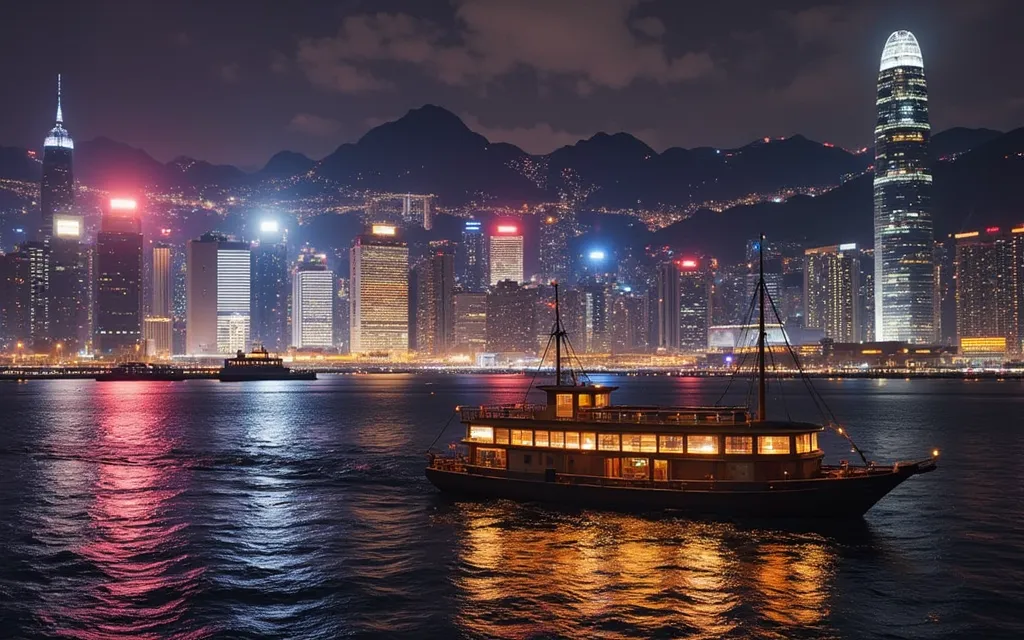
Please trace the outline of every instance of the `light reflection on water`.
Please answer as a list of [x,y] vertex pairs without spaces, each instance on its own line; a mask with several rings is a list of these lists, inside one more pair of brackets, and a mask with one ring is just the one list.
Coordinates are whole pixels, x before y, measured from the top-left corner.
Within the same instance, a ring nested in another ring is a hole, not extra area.
[[[905,483],[855,527],[830,528],[684,520],[673,516],[627,515],[498,502],[461,502],[438,494],[423,478],[424,453],[457,404],[522,400],[529,376],[326,376],[315,382],[221,384],[216,382],[99,384],[88,381],[52,381],[0,387],[0,628],[4,637],[342,637],[695,637],[699,638],[1024,637],[1017,612],[1024,604],[1024,544],[1017,524],[1024,515],[1024,489],[1017,462],[1024,457],[1024,434],[1017,428],[1024,403],[1024,385],[946,381],[850,381],[823,383],[825,396],[872,458],[909,459],[938,446],[944,451],[938,472]],[[670,378],[598,378],[620,387],[618,403],[712,403],[722,392],[724,381]],[[461,425],[454,421],[441,436],[440,447],[459,436]],[[786,403],[796,418],[813,418],[795,401],[796,389]]]

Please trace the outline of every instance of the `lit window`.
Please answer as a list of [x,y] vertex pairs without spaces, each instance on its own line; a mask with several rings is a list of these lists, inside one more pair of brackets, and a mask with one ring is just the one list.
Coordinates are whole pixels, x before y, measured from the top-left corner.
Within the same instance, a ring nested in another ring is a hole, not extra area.
[[565,432],[565,449],[580,449],[580,434],[577,432]]
[[725,454],[753,454],[753,444],[751,436],[726,436],[725,449]]
[[573,415],[573,402],[571,394],[556,394],[556,417],[561,418],[571,418]]
[[495,438],[494,442],[497,444],[509,444],[509,430],[502,428],[496,428],[495,431]]
[[600,434],[599,439],[599,449],[603,451],[619,451],[620,447],[619,438],[619,434]]
[[640,434],[622,434],[622,451],[632,452],[636,452],[640,451],[641,442],[640,438]]
[[578,407],[587,407],[591,406],[591,396],[587,394],[580,394],[578,397]]
[[585,432],[580,435],[581,444],[581,448],[585,450],[594,450],[596,447],[596,434],[592,432],[588,433]]
[[648,458],[622,458],[621,465],[621,477],[628,479],[645,480],[649,478],[648,465]]
[[506,468],[506,453],[504,449],[477,448],[476,453],[476,464],[487,467],[502,468]]
[[653,434],[640,434],[641,443],[640,446],[640,451],[645,452],[657,452],[657,437]]
[[511,432],[511,445],[518,445],[533,446],[533,432],[530,430],[521,430],[513,429]]
[[758,454],[786,454],[790,453],[790,441],[789,436],[758,436]]
[[549,432],[545,431],[535,431],[534,438],[535,446],[541,447],[545,447],[549,446]]
[[565,442],[564,438],[565,434],[562,432],[550,432],[549,443],[548,447],[557,448],[565,448]]
[[811,434],[802,434],[795,436],[795,440],[796,454],[812,452],[811,438]]
[[610,394],[607,393],[595,394],[595,407],[602,407],[610,405]]
[[683,436],[669,435],[659,436],[659,449],[661,452],[676,453],[684,453],[684,440]]
[[811,436],[811,446],[812,450],[816,450],[815,451],[819,449],[818,444],[818,434],[816,433],[812,433]]
[[469,439],[476,442],[485,442],[490,443],[494,442],[494,427],[471,425],[469,429]]
[[718,437],[709,435],[689,435],[687,438],[687,452],[694,454],[718,454]]

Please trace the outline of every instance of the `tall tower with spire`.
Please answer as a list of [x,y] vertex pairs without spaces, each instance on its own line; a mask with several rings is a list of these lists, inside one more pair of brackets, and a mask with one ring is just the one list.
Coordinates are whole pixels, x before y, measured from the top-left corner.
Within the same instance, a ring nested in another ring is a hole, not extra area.
[[74,199],[74,183],[72,165],[74,143],[68,131],[64,128],[61,98],[61,78],[58,74],[56,121],[44,142],[43,164],[42,168],[41,191],[42,233],[44,240],[53,235],[53,222],[55,213],[73,213]]

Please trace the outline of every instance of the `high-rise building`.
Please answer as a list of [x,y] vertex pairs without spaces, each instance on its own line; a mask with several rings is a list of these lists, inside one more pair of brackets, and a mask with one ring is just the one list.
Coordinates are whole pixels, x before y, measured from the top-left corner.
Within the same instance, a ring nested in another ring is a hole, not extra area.
[[457,272],[459,283],[463,291],[472,292],[485,292],[488,285],[489,271],[488,260],[489,254],[486,234],[484,232],[482,222],[474,220],[466,220],[462,235],[462,242],[458,252],[458,263]]
[[52,343],[62,345],[63,354],[71,354],[83,349],[90,343],[89,326],[89,253],[82,241],[84,222],[83,217],[62,213],[55,213],[53,217],[53,235],[49,241],[49,281],[48,285],[49,337]]
[[447,355],[455,344],[454,326],[454,302],[453,297],[455,286],[454,267],[455,247],[447,241],[435,241],[430,243],[428,254],[417,268],[416,348],[419,353],[438,356]]
[[456,352],[473,356],[486,350],[487,334],[487,294],[480,292],[458,292],[453,295],[454,325],[454,340]]
[[[576,353],[587,353],[591,346],[587,343],[588,297],[584,291],[575,289],[560,289],[560,311],[563,327],[566,332],[572,348]],[[550,326],[544,328],[550,333]]]
[[145,345],[145,355],[152,357],[166,357],[172,354],[172,328],[173,320],[169,317],[146,317],[143,322],[143,341]]
[[955,234],[956,325],[958,346],[966,352],[978,349],[979,344],[991,350],[997,345],[1003,353],[1019,354],[1021,350],[1024,291],[1022,276],[1024,269],[1024,227],[1019,227],[1007,232],[993,227],[982,231],[974,231]]
[[840,343],[861,342],[863,297],[861,290],[861,260],[854,243],[813,248],[805,250],[804,284],[804,328],[824,330],[824,336]]
[[287,348],[291,341],[288,334],[289,276],[285,233],[276,220],[261,221],[259,241],[253,243],[251,249],[252,282],[251,287],[251,312],[252,316],[251,335],[253,342],[258,342],[269,350],[279,352]]
[[584,298],[584,326],[585,346],[581,351],[587,353],[610,353],[611,349],[610,305],[614,284],[607,282],[588,283],[576,286]]
[[350,308],[349,279],[335,276],[334,308],[334,345],[339,353],[349,353],[350,328]]
[[495,284],[487,295],[486,326],[487,351],[497,353],[521,353],[534,354],[537,350],[537,338],[535,308],[537,289],[519,285],[509,279],[504,279]]
[[611,317],[610,321],[611,347],[612,354],[629,353],[641,353],[647,350],[649,345],[647,330],[648,325],[646,316],[647,300],[645,295],[635,293],[631,290],[615,289],[611,301]]
[[49,348],[50,328],[50,250],[48,241],[29,241],[23,247],[29,261],[29,290],[30,294],[29,319],[30,340],[34,349],[38,351],[45,351]]
[[189,241],[187,251],[186,294],[186,351],[188,355],[228,354],[247,349],[250,336],[250,294],[251,260],[249,243],[232,240],[222,234],[208,233],[198,239]]
[[10,353],[17,353],[19,343],[24,349],[30,340],[30,304],[31,300],[29,282],[29,255],[23,251],[17,251],[0,255],[0,350]]
[[293,277],[292,300],[292,346],[300,349],[307,348],[328,349],[334,345],[333,323],[334,317],[334,296],[335,288],[334,273],[327,269],[326,256],[308,250],[302,252],[296,265]]
[[562,283],[568,283],[571,271],[569,245],[568,243],[571,232],[571,222],[566,218],[560,217],[558,211],[552,210],[541,220],[540,229],[540,251],[539,255],[542,280],[546,282],[555,281]]
[[881,57],[877,98],[878,117],[875,133],[874,198],[874,232],[875,340],[926,343],[936,340],[934,294],[935,279],[931,206],[932,177],[929,154],[930,130],[926,81],[921,50],[915,36],[907,31],[897,31],[888,38]]
[[658,327],[657,348],[670,351],[678,350],[680,346],[680,312],[681,308],[680,297],[680,273],[678,263],[669,261],[662,263],[658,268],[657,282],[658,316]]
[[150,313],[151,317],[164,318],[171,318],[174,295],[174,283],[172,267],[173,259],[171,246],[163,243],[158,243],[153,246],[152,253],[152,281]]
[[747,279],[749,268],[747,263],[724,266],[714,272],[711,306],[712,326],[737,325],[744,325],[752,322],[750,315],[752,298],[747,295]]
[[688,352],[702,352],[708,349],[709,307],[711,284],[708,270],[698,259],[684,258],[679,261],[679,349]]
[[522,282],[524,278],[524,252],[523,237],[518,225],[506,223],[497,225],[495,232],[489,239],[489,284],[493,286],[502,281],[507,280],[518,283]]
[[398,238],[396,226],[377,224],[372,226],[371,232],[357,237],[350,253],[351,352],[356,354],[385,353],[394,355],[405,354],[409,348],[409,290],[408,245]]
[[45,138],[40,189],[40,202],[42,218],[42,231],[44,240],[53,234],[54,215],[58,213],[73,214],[74,198],[74,182],[72,168],[74,144],[69,132],[64,128],[61,101],[61,78],[58,74],[56,121],[48,136]]
[[143,238],[136,200],[116,198],[111,200],[109,211],[101,218],[101,228],[97,238],[95,260],[96,283],[94,305],[94,352],[99,355],[120,356],[137,355],[141,346],[143,318]]

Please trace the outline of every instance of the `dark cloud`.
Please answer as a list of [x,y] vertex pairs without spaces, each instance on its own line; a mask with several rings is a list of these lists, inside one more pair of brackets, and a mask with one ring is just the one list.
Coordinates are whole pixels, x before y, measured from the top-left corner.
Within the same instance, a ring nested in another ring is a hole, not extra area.
[[168,3],[155,0],[106,0],[100,4],[58,0],[45,3],[11,3],[0,26],[0,75],[12,100],[0,101],[0,144],[37,147],[52,124],[55,76],[64,73],[66,122],[78,140],[105,135],[145,148],[163,160],[180,154],[254,166],[285,147],[318,157],[359,136],[382,114],[397,115],[428,102],[448,107],[485,135],[541,153],[598,131],[630,131],[653,146],[734,146],[759,137],[799,133],[851,147],[870,144],[874,122],[874,86],[880,52],[888,33],[901,28],[915,32],[924,50],[933,127],[940,129],[958,125],[1007,129],[1024,124],[1024,42],[1017,33],[1024,20],[1024,4],[1014,0],[857,0],[719,0],[715,3],[674,0],[292,0],[220,0],[214,3]]

